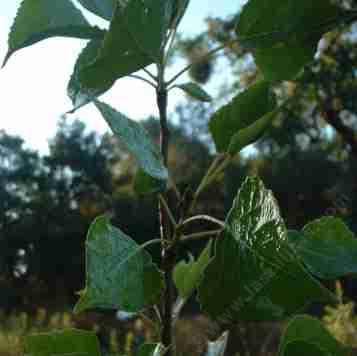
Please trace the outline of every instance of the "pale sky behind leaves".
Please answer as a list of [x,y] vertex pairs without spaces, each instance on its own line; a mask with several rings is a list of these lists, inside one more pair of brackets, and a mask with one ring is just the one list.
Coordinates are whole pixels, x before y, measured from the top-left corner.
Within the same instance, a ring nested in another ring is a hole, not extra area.
[[[5,68],[0,70],[0,129],[4,129],[7,133],[21,136],[25,141],[27,146],[46,153],[49,138],[54,135],[59,117],[71,108],[71,103],[66,94],[66,87],[76,59],[85,42],[81,40],[64,38],[52,38],[19,51],[12,56]],[[111,91],[100,98],[133,119],[141,119],[157,113],[153,89],[133,79],[120,79],[115,85]],[[235,13],[240,7],[241,0],[191,0],[189,8],[180,28],[180,32],[184,35],[194,35],[205,29],[204,19],[208,16],[223,16]],[[0,0],[0,63],[7,52],[7,40],[8,32],[21,0]],[[89,128],[104,132],[108,128],[100,115],[91,104],[81,109],[73,116],[84,120]],[[175,106],[183,97],[181,93],[173,90],[169,103],[169,111],[173,110]],[[106,26],[106,22],[87,12],[83,11],[92,24],[96,24],[102,27]],[[185,63],[181,63],[171,69],[173,74]]]

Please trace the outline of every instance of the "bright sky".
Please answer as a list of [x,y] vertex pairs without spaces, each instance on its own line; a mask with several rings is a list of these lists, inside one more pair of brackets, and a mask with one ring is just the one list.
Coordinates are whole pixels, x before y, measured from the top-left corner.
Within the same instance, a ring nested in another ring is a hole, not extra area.
[[[43,152],[47,151],[47,141],[55,132],[57,123],[60,115],[71,109],[71,104],[66,94],[66,87],[76,59],[79,52],[86,42],[74,39],[53,38],[16,52],[6,66],[0,70],[0,129],[4,129],[9,133],[18,135],[24,138],[28,146],[39,150]],[[155,100],[152,89],[142,83],[132,79],[120,79],[110,92],[100,98],[107,102],[133,119],[145,118],[151,114],[157,114]],[[204,19],[208,16],[222,16],[235,13],[239,7],[240,0],[191,0],[188,11],[180,27],[180,31],[184,34],[193,34],[198,33],[205,28]],[[0,1],[0,63],[7,52],[7,34],[21,0]],[[78,111],[75,115],[86,122],[88,126],[101,132],[107,129],[103,119],[92,105],[88,105]],[[182,97],[180,93],[175,91],[169,104],[170,111]],[[91,15],[86,17],[94,24],[104,27],[106,22]]]

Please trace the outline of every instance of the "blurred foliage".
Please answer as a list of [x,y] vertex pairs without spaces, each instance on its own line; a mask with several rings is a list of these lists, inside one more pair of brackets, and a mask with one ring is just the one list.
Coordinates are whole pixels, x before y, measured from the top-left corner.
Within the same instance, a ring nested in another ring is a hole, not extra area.
[[[124,148],[109,133],[101,136],[87,130],[84,123],[79,121],[69,122],[62,118],[56,134],[49,144],[49,153],[42,157],[25,147],[21,138],[11,136],[2,131],[0,135],[0,252],[0,305],[8,311],[17,308],[31,310],[38,305],[44,305],[50,308],[63,305],[72,305],[76,298],[75,293],[84,287],[84,242],[88,226],[95,217],[103,213],[111,215],[115,223],[140,243],[159,235],[157,216],[157,201],[152,197],[138,197],[133,193],[132,178],[137,169],[136,163]],[[186,137],[179,128],[172,127],[172,144],[170,148],[170,163],[180,188],[197,184],[200,177],[209,164],[210,156],[207,148],[199,140]],[[143,123],[155,140],[159,140],[158,134],[159,130],[157,120],[151,118]],[[192,161],[197,163],[190,169]]]

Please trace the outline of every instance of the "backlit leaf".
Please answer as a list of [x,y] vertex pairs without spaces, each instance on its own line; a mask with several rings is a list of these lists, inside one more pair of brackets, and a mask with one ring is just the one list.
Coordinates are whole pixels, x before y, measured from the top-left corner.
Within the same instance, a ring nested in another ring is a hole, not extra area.
[[212,242],[210,241],[200,255],[196,261],[193,260],[188,262],[184,261],[180,261],[175,267],[173,273],[173,279],[178,290],[179,294],[182,298],[189,298],[192,294],[202,278],[204,270],[207,266],[211,258],[211,254]]
[[23,0],[19,8],[13,24],[10,31],[8,41],[9,48],[3,64],[4,66],[12,54],[18,50],[31,45],[48,38],[57,36],[90,39],[101,37],[104,32],[98,28],[91,26],[79,10],[73,4],[70,0],[53,1],[51,0]]

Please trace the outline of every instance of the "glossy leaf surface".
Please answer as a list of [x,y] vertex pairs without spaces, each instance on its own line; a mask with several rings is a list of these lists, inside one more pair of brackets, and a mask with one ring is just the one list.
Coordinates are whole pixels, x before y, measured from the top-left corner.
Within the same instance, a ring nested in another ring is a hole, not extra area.
[[233,142],[237,141],[237,137],[235,137],[240,131],[252,125],[258,120],[275,108],[275,99],[268,82],[258,82],[245,91],[239,94],[230,102],[218,110],[211,118],[209,124],[209,128],[214,140],[215,145],[218,152],[227,152],[232,144],[231,148],[238,145]]
[[117,111],[108,105],[99,101],[95,101],[95,105],[101,113],[103,117],[107,122],[114,134],[126,145],[128,149],[135,157],[139,165],[143,170],[145,172],[152,177],[161,180],[165,180],[169,177],[166,168],[164,167],[162,159],[158,149],[151,140],[147,132],[141,124],[128,118],[123,114]]
[[72,329],[67,329],[67,330],[44,333],[27,336],[25,339],[25,344],[24,351],[25,355],[36,356],[65,356],[72,355],[99,356],[101,355],[98,340],[94,332]]
[[70,0],[53,1],[51,0],[23,0],[19,8],[13,24],[10,31],[8,41],[8,52],[4,61],[4,66],[12,54],[18,50],[31,45],[48,38],[57,36],[90,39],[102,36],[103,31],[96,27],[92,27],[87,21],[80,11],[73,4]]
[[86,241],[86,287],[81,293],[80,299],[75,307],[75,312],[80,312],[90,308],[118,309],[130,312],[136,312],[141,310],[146,306],[158,303],[163,289],[161,274],[153,263],[149,254],[144,250],[140,249],[136,242],[126,235],[119,229],[111,225],[107,216],[101,216],[94,221],[89,229]]
[[243,184],[226,219],[226,226],[222,236],[218,239],[214,257],[204,272],[204,277],[199,288],[199,298],[202,308],[214,319],[224,324],[236,321],[259,321],[280,320],[286,318],[313,301],[335,301],[334,296],[317,281],[312,278],[300,263],[290,246],[287,239],[287,232],[276,201],[271,191],[267,190],[259,179],[254,177],[249,177]]

